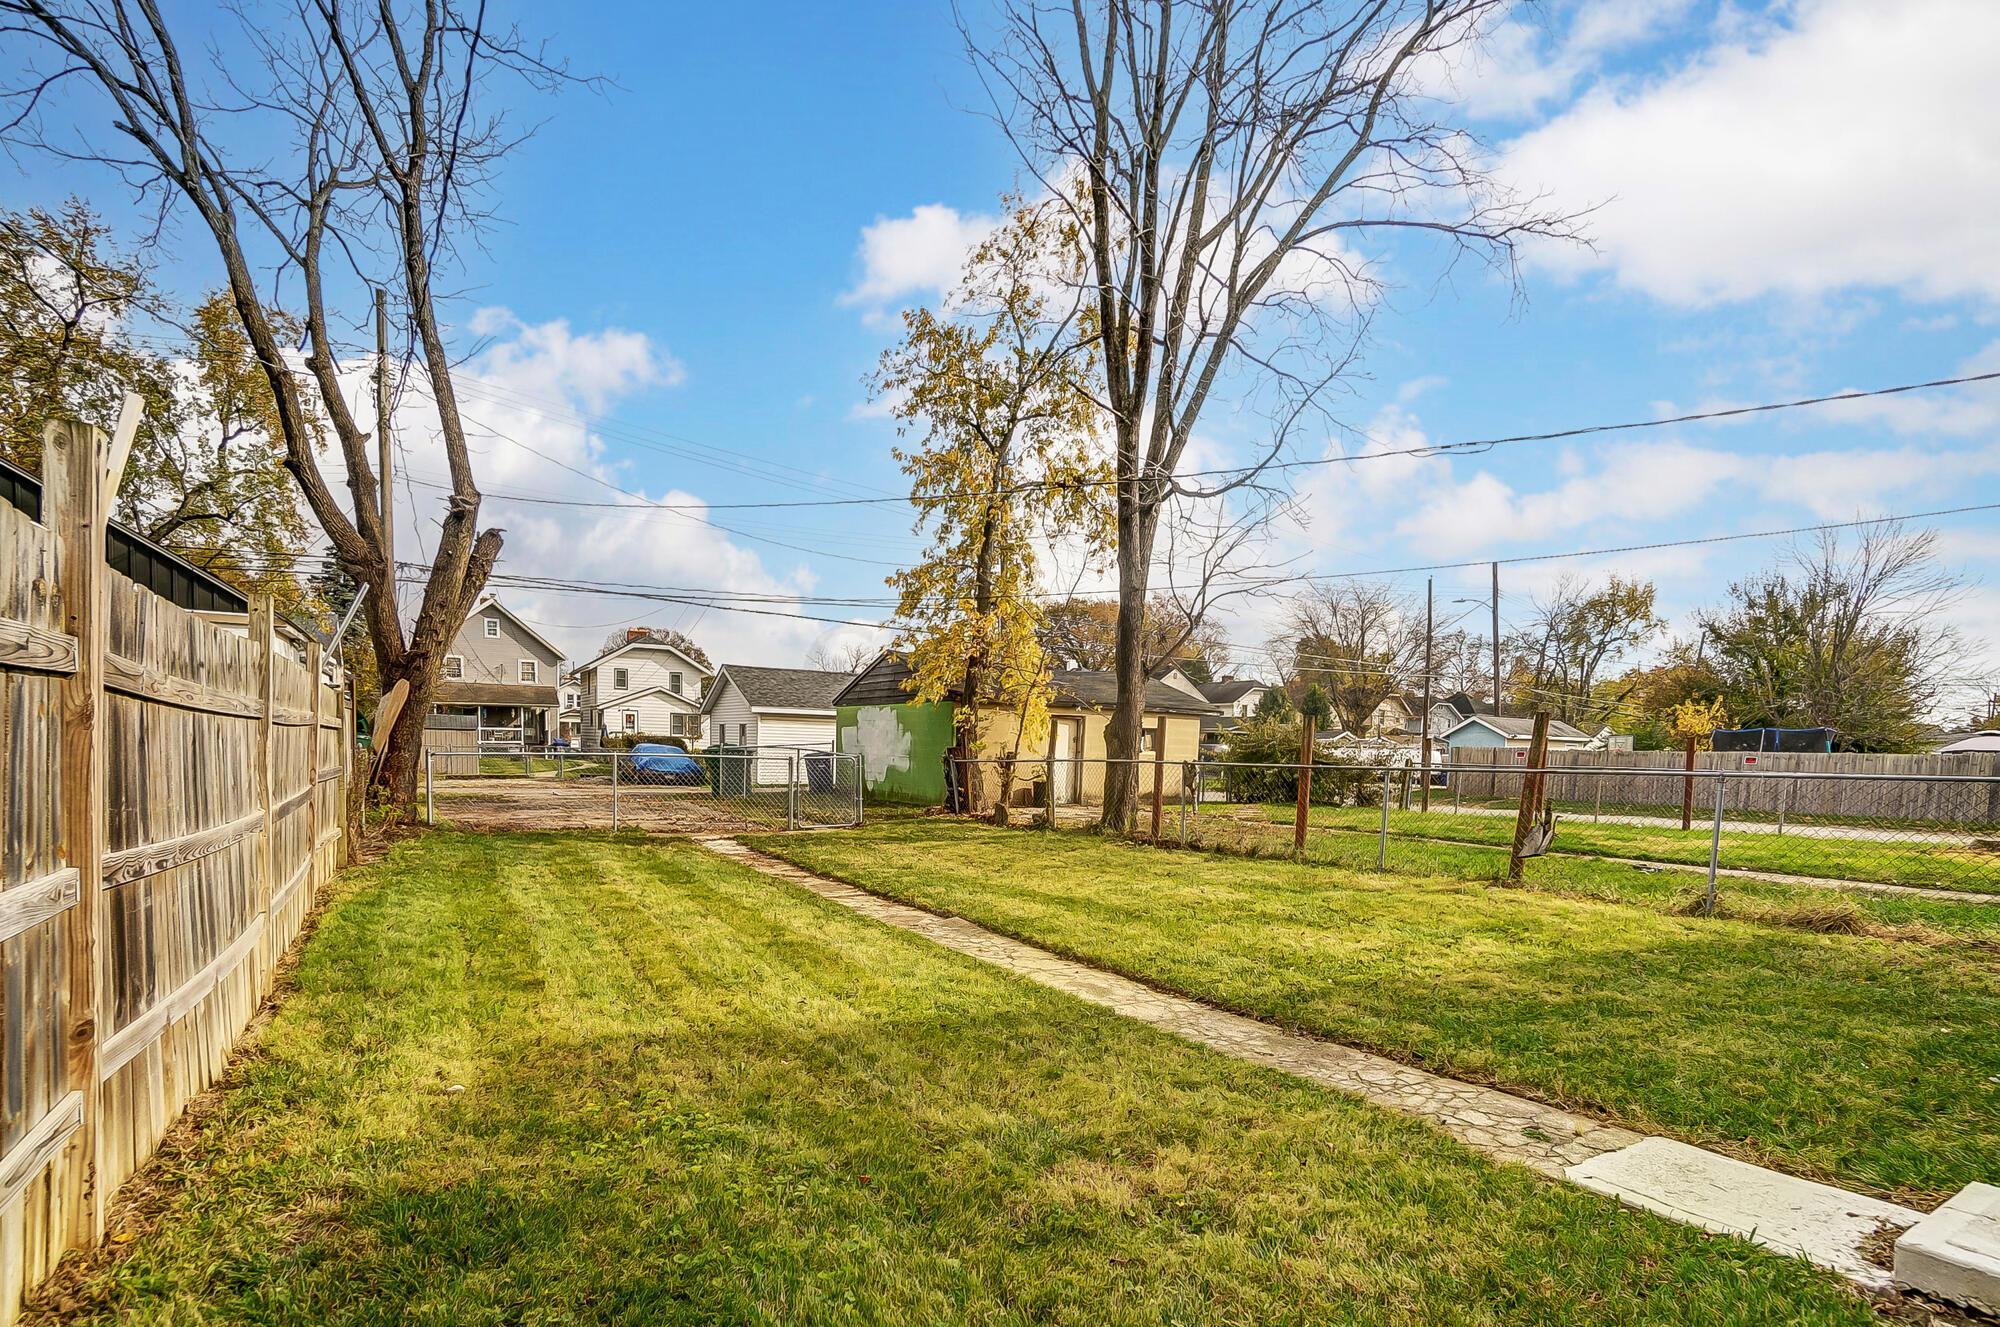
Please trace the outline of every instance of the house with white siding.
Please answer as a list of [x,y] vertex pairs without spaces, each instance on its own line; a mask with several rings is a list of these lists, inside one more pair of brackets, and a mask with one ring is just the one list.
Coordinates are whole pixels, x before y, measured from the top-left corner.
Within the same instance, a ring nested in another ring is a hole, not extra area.
[[466,617],[444,654],[426,722],[425,744],[434,749],[508,752],[545,747],[557,732],[558,696],[556,682],[562,663],[562,652],[496,599],[487,596]]
[[582,745],[594,748],[608,735],[680,738],[693,744],[702,738],[701,709],[705,686],[714,674],[713,668],[677,647],[649,635],[637,634],[578,667],[575,674]]
[[[836,736],[834,697],[855,677],[852,673],[728,664],[719,669],[702,702],[701,711],[715,745],[834,751]],[[788,763],[784,750],[759,759],[756,779],[761,783],[777,783],[785,780]]]

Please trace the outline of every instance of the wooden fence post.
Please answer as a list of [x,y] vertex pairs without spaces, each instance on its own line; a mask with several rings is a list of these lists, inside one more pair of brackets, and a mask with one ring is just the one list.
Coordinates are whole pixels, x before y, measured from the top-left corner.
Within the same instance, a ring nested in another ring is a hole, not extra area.
[[1161,835],[1164,760],[1167,731],[1167,718],[1163,715],[1155,722],[1154,765],[1151,810],[1151,840],[1157,844]]
[[265,959],[260,977],[260,989],[268,991],[280,950],[276,942],[277,930],[270,910],[277,886],[273,812],[275,803],[272,769],[274,695],[273,602],[269,595],[260,593],[249,596],[247,631],[256,654],[262,706],[258,732],[258,754],[255,775],[264,820],[258,858],[258,911],[264,916],[266,929]]
[[44,428],[43,520],[60,539],[58,586],[66,628],[77,642],[77,667],[59,688],[61,796],[58,812],[62,859],[80,873],[80,898],[69,914],[65,951],[67,1038],[64,1054],[67,1084],[82,1095],[83,1121],[66,1150],[65,1192],[56,1199],[69,1213],[67,1245],[93,1248],[104,1228],[104,1196],[101,1192],[98,1139],[100,1096],[97,1059],[100,1009],[97,935],[102,912],[103,856],[108,825],[103,755],[100,737],[108,608],[105,554],[107,523],[105,481],[110,455],[109,438],[99,429],[72,421],[57,421]]
[[355,778],[355,758],[357,742],[357,696],[353,677],[343,668],[341,693],[342,715],[341,741],[342,747],[342,774],[340,803],[343,809],[342,845],[341,862],[344,867],[358,864],[363,817],[361,803],[357,790],[360,782]]
[[322,855],[320,839],[323,829],[320,812],[319,771],[320,721],[324,703],[323,664],[323,648],[316,640],[308,644],[306,665],[309,676],[310,711],[305,761],[307,826],[307,893],[309,908],[318,898],[326,877],[320,867]]
[[1529,772],[1525,773],[1517,802],[1517,819],[1509,858],[1508,883],[1517,884],[1523,880],[1524,865],[1523,850],[1540,808],[1542,782],[1545,776],[1538,772],[1544,765],[1547,757],[1549,714],[1545,709],[1535,713],[1528,758]]

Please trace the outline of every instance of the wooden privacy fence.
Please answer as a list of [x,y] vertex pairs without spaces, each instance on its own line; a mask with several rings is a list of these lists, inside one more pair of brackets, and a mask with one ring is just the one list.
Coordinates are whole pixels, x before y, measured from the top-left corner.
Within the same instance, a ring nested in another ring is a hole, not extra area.
[[[1727,809],[1744,812],[1974,825],[2000,824],[2000,755],[1981,753],[1947,755],[1755,753],[1755,765],[1745,765],[1746,752],[1706,752],[1696,755],[1696,769],[1740,773],[1745,777],[1729,779]],[[1605,805],[1680,807],[1686,778],[1685,752],[1549,751],[1547,797],[1571,803],[1601,799]],[[1462,800],[1506,800],[1518,795],[1526,753],[1512,749],[1454,749],[1449,771]],[[1838,777],[1757,781],[1762,772],[1829,775]],[[1703,777],[1697,785],[1696,804],[1707,808],[1713,782]],[[1944,781],[1968,776],[1995,780],[1977,783]]]
[[109,449],[104,433],[84,425],[53,424],[46,435],[40,523],[0,502],[0,1027],[0,1327],[15,1320],[22,1298],[69,1248],[91,1246],[103,1233],[106,1198],[145,1161],[186,1101],[211,1083],[270,986],[274,964],[298,935],[319,886],[335,869],[352,740],[341,691],[323,683],[317,645],[304,666],[274,649],[269,600],[253,601],[245,636],[199,618],[112,571],[104,564]]

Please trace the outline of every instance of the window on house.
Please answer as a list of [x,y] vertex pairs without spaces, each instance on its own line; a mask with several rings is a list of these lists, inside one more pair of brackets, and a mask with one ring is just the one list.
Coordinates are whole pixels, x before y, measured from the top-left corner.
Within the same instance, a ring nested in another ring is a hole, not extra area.
[[1149,753],[1154,750],[1155,730],[1149,727],[1142,730],[1141,737],[1141,753]]
[[673,736],[686,736],[686,715],[676,713],[670,716],[669,734]]
[[463,676],[463,657],[455,654],[448,654],[444,658],[441,676],[446,680],[461,680]]
[[622,724],[624,731],[634,734],[637,730],[637,714],[633,711],[624,711],[622,715]]
[[677,670],[669,673],[669,690],[676,694],[681,694],[683,690],[683,674]]
[[624,668],[613,668],[613,689],[618,690],[628,689],[629,684],[629,671]]
[[518,680],[523,683],[535,684],[539,682],[538,661],[531,659],[521,659],[519,663],[519,671]]
[[489,639],[497,639],[500,635],[500,623],[497,617],[487,616],[484,620],[484,636]]

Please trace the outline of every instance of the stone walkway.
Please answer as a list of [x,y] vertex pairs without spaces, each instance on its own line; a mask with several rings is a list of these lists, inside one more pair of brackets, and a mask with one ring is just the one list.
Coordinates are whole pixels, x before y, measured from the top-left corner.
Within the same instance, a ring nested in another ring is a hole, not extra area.
[[[1742,1236],[1835,1270],[1874,1290],[1887,1289],[1890,1273],[1862,1255],[1861,1249],[1880,1229],[1908,1227],[1923,1215],[1915,1210],[1785,1175],[1608,1124],[1493,1089],[1442,1077],[1375,1054],[1281,1028],[1171,994],[984,929],[962,918],[940,916],[804,870],[725,837],[698,839],[707,849],[805,889],[865,917],[923,936],[939,945],[1241,1060],[1268,1066],[1385,1108],[1428,1120],[1460,1141],[1494,1158],[1522,1164],[1550,1178],[1565,1179],[1688,1223]],[[1761,1188],[1764,1194],[1746,1207],[1740,1193]],[[1662,1167],[1655,1153],[1671,1148],[1671,1163]]]

